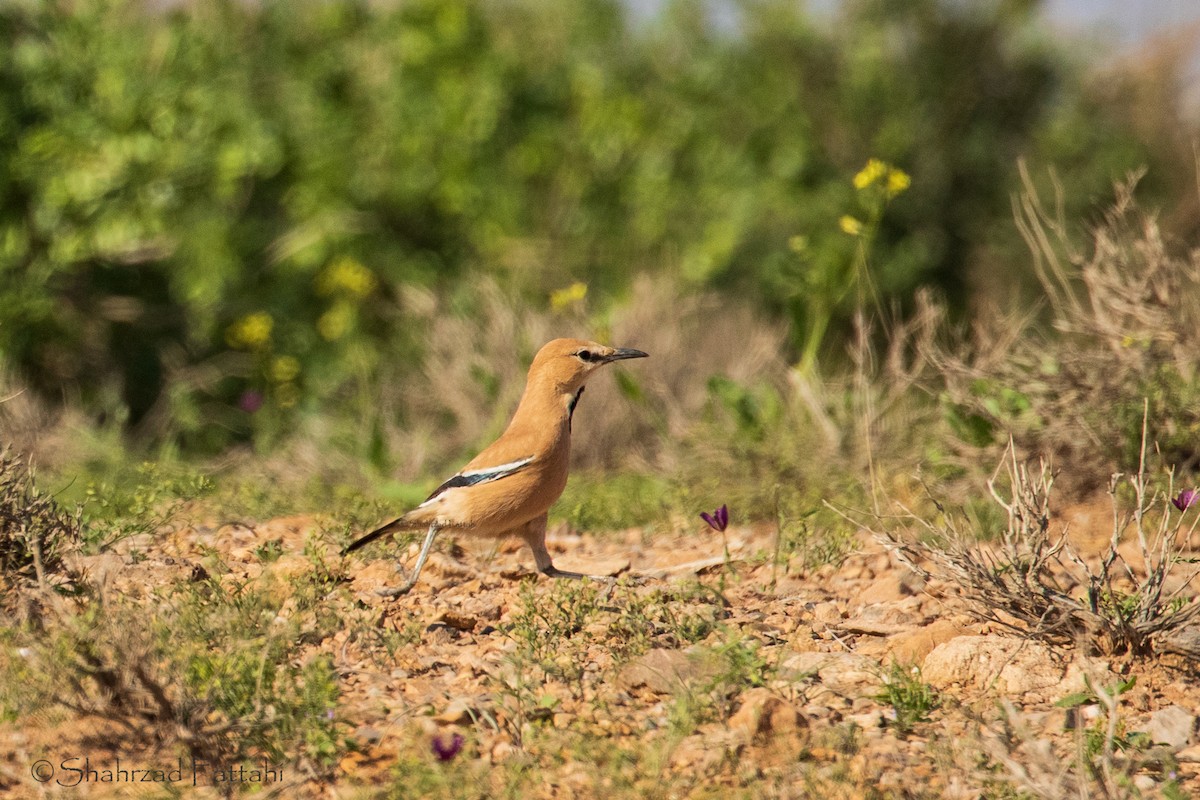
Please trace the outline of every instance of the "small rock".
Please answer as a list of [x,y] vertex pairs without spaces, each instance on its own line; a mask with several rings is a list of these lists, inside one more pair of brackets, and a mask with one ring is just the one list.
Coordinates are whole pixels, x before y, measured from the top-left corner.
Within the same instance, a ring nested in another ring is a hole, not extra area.
[[285,553],[267,566],[267,571],[275,576],[289,581],[312,572],[313,566],[309,559],[298,553]]
[[361,742],[373,744],[379,742],[383,737],[383,733],[378,729],[369,725],[361,725],[354,732],[354,737]]
[[843,693],[861,693],[878,689],[881,684],[881,667],[878,661],[861,655],[849,653],[798,653],[788,658],[781,666],[781,675],[796,681],[815,674],[824,685],[833,691]]
[[1176,759],[1181,763],[1200,763],[1200,744],[1196,744],[1179,751],[1175,754]]
[[1150,775],[1136,775],[1133,780],[1134,785],[1139,791],[1139,793],[1147,792],[1153,789],[1156,785],[1156,781]]
[[841,721],[843,717],[841,713],[823,705],[817,704],[810,704],[803,707],[803,713],[806,718],[817,720],[824,724],[835,724]]
[[851,722],[866,731],[874,730],[883,727],[884,721],[884,717],[881,710],[878,709],[867,712],[847,715],[844,720]]
[[875,580],[856,596],[856,602],[866,605],[894,601],[917,594],[924,588],[925,582],[920,576],[910,570],[890,572],[883,577]]
[[659,648],[655,648],[627,664],[618,675],[618,684],[627,689],[643,686],[658,693],[669,694],[693,681],[715,674],[715,667],[700,656],[693,652]]
[[959,636],[936,646],[924,660],[921,672],[924,680],[940,690],[954,686],[992,691],[1005,696],[1025,695],[1032,692],[1062,689],[1064,670],[1049,647],[1038,642],[998,636]]
[[836,624],[841,622],[842,618],[842,614],[840,609],[836,603],[827,601],[815,604],[812,609],[813,616],[816,621],[826,624]]
[[460,631],[469,632],[473,631],[478,620],[473,616],[453,610],[448,610],[441,613],[433,622],[442,624]]
[[459,698],[450,702],[442,712],[432,718],[437,722],[443,724],[465,724],[471,722],[475,715],[473,708],[466,699]]
[[730,718],[728,722],[730,729],[738,733],[741,740],[747,742],[764,743],[776,734],[793,733],[804,723],[794,707],[764,688],[755,688],[747,691],[742,695],[742,705]]
[[937,646],[964,634],[964,630],[954,623],[947,620],[936,620],[930,624],[916,629],[904,631],[889,638],[886,642],[886,652],[894,663],[907,664],[920,663]]
[[1164,744],[1177,749],[1182,748],[1189,744],[1192,739],[1196,726],[1196,715],[1177,705],[1171,705],[1152,714],[1146,727],[1146,732],[1154,743]]

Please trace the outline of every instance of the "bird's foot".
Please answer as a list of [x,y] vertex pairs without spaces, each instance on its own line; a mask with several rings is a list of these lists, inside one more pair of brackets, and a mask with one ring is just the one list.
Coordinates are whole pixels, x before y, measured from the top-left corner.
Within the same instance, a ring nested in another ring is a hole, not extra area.
[[376,590],[376,595],[387,598],[393,598],[407,594],[415,586],[415,581],[410,581],[403,585],[395,587],[387,587]]
[[578,580],[592,580],[610,583],[615,582],[615,578],[611,576],[599,576],[570,571],[560,570],[552,565],[540,571],[542,574],[551,578],[562,578]]

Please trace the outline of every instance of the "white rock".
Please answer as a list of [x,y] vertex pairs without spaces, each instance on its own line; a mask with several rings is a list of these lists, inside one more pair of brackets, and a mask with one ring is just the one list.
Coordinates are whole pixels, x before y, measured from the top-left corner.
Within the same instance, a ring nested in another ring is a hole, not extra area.
[[822,684],[835,692],[863,694],[877,691],[882,684],[882,668],[878,660],[851,653],[823,653],[807,652],[795,654],[782,663],[781,674],[797,680],[815,674]]
[[1177,705],[1172,705],[1157,711],[1152,714],[1146,727],[1146,732],[1154,743],[1165,744],[1176,749],[1185,747],[1192,739],[1196,726],[1196,716],[1187,710]]
[[922,679],[937,688],[944,689],[957,685],[964,688],[991,690],[1006,696],[1018,696],[1037,691],[1053,694],[1053,690],[1063,688],[1064,669],[1048,646],[1032,641],[998,636],[959,636],[937,646],[926,657],[922,667]]

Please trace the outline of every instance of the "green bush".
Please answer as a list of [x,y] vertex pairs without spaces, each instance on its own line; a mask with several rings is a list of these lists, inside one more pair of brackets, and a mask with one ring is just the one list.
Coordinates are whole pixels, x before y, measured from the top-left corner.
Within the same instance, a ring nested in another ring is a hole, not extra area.
[[[672,3],[655,19],[634,24],[618,0],[584,0],[568,12],[534,0],[423,0],[394,4],[355,0],[180,4],[166,11],[129,0],[86,0],[70,3],[10,2],[0,7],[0,26],[10,33],[0,63],[0,349],[45,396],[78,395],[92,412],[125,420],[139,434],[207,453],[250,438],[266,444],[289,434],[299,413],[345,409],[347,397],[372,395],[383,362],[417,364],[424,323],[411,309],[411,286],[468,297],[481,271],[494,274],[537,307],[552,290],[585,280],[602,307],[622,295],[640,271],[674,272],[689,286],[743,292],[792,321],[799,347],[818,328],[832,331],[826,353],[839,353],[852,305],[835,300],[857,244],[836,223],[857,207],[849,176],[874,155],[912,174],[911,192],[881,224],[874,279],[883,300],[907,303],[918,285],[936,284],[962,306],[969,270],[997,251],[1018,155],[1056,157],[1071,142],[1068,176],[1076,185],[1106,186],[1112,170],[1148,160],[1115,110],[1088,100],[1068,59],[1037,36],[1037,3],[855,2],[834,25],[823,26],[784,0],[736,3],[734,25],[717,22],[699,0]],[[1070,134],[1102,124],[1106,133],[1081,154]],[[1055,109],[1086,107],[1091,113],[1072,117]]]

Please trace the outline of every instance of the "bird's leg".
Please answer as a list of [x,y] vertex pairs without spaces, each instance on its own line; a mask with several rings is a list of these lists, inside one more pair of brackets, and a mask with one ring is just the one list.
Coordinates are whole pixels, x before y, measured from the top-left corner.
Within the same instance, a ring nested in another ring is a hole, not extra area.
[[526,525],[521,535],[532,551],[538,572],[551,578],[587,579],[612,582],[611,576],[594,576],[576,572],[561,570],[554,566],[550,555],[545,544],[545,535],[548,515],[544,514]]
[[386,588],[377,590],[377,594],[384,597],[392,598],[406,594],[413,588],[426,561],[434,540],[439,529],[436,524],[431,524],[410,577],[404,585],[398,587]]

